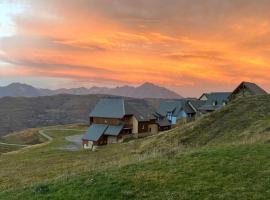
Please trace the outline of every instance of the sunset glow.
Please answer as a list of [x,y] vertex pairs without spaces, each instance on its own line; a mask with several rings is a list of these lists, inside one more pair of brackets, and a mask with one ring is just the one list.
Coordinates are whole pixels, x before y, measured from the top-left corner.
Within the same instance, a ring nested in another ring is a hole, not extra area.
[[270,92],[270,1],[238,0],[223,0],[219,1],[207,0],[203,1],[187,0],[115,0],[23,0],[19,1],[9,0],[0,2],[0,43],[0,85],[19,81],[36,85],[40,87],[55,87],[100,86],[137,85],[147,81],[170,88],[185,96],[199,96],[202,92],[213,91],[230,91],[241,81],[254,81]]

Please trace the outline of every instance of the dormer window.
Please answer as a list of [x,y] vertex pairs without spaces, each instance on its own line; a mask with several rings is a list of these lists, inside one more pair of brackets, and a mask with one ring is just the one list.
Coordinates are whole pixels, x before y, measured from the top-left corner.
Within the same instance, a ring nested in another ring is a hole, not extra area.
[[215,99],[213,102],[213,106],[217,106],[218,104],[218,103]]
[[225,101],[224,100],[222,105],[225,106],[227,105],[227,102]]

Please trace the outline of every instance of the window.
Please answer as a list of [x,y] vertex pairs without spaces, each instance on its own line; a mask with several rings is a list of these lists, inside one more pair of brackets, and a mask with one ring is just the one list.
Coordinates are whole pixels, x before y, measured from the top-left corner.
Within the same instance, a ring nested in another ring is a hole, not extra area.
[[168,112],[167,114],[167,118],[168,120],[172,120],[172,112]]
[[215,99],[213,102],[213,106],[217,106],[218,104],[218,103]]
[[143,131],[145,129],[145,125],[143,123],[142,127]]

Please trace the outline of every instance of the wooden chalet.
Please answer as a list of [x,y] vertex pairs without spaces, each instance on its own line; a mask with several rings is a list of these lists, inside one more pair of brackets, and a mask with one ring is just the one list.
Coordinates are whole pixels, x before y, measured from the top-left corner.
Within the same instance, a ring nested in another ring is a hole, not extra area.
[[242,82],[231,94],[229,97],[229,100],[232,101],[238,98],[245,97],[253,95],[260,95],[267,94],[267,92],[256,84],[255,83],[247,82]]
[[121,142],[126,138],[135,137],[142,137],[148,134],[154,134],[158,132],[158,126],[150,108],[143,100],[128,100],[117,98],[109,98],[105,99],[101,99],[97,104],[90,114],[90,126],[88,130],[83,137],[82,140],[83,147],[86,149],[91,149],[95,146]]

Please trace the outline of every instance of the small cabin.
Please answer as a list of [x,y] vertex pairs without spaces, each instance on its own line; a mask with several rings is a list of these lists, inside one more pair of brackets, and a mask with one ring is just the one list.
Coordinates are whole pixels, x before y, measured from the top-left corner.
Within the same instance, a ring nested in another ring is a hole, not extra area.
[[231,94],[229,97],[229,100],[232,101],[239,98],[255,95],[260,95],[267,94],[267,92],[259,86],[257,84],[249,82],[242,82]]

